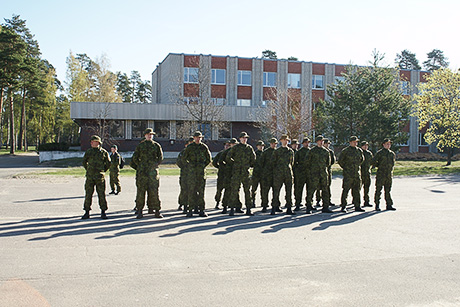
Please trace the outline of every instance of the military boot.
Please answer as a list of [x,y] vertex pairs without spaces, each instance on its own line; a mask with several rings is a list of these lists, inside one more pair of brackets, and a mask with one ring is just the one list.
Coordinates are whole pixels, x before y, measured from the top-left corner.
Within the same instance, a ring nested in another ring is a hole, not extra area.
[[180,211],[182,211],[182,205],[179,205],[177,210]]
[[355,212],[365,212],[365,210],[359,206],[355,206]]
[[262,213],[266,213],[267,212],[267,208],[265,205],[261,211]]
[[199,210],[198,207],[195,207],[193,213],[195,214],[199,214]]
[[274,215],[276,214],[276,208],[272,206],[271,211],[272,212],[269,214]]
[[346,205],[341,205],[341,212],[347,213]]
[[235,213],[244,213],[244,212],[241,208],[237,208],[235,211]]
[[381,211],[381,209],[379,207],[379,203],[375,203],[375,211]]
[[322,213],[333,213],[333,211],[331,210],[327,207],[322,209]]
[[155,218],[163,218],[163,216],[160,212],[160,210],[155,210]]
[[101,219],[108,219],[107,214],[106,216],[105,210],[102,210],[101,213]]
[[85,210],[85,214],[80,218],[83,219],[89,219],[90,217],[90,215],[89,210]]
[[387,204],[386,210],[394,211],[397,209],[395,208],[394,207],[390,205],[389,207]]
[[234,216],[235,210],[234,208],[231,208],[229,214],[229,216]]
[[251,208],[247,208],[246,211],[245,215],[251,216],[255,215],[251,212]]
[[199,216],[202,217],[207,217],[208,215],[204,212],[203,208],[201,211],[200,209]]
[[367,201],[364,202],[364,207],[372,207],[372,205]]
[[291,207],[288,207],[286,213],[286,215],[295,215],[296,213],[292,211]]
[[148,214],[153,214],[154,213],[154,209],[152,208],[148,208]]
[[301,205],[300,204],[298,205],[296,205],[294,209],[294,211],[300,211],[301,207],[300,209]]
[[108,194],[115,194],[117,193],[113,190]]
[[193,217],[193,213],[192,210],[189,210],[186,215],[186,217]]
[[136,219],[140,219],[144,217],[143,216],[142,210],[139,210],[135,213],[137,213]]
[[227,206],[223,206],[223,210],[222,210],[221,214],[226,214],[227,212]]

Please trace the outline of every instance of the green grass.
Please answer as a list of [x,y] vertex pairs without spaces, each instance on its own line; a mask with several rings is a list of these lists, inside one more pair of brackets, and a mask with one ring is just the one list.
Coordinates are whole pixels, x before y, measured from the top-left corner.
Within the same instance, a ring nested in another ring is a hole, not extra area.
[[[10,154],[10,149],[5,149],[3,146],[0,150],[0,155],[5,155]],[[28,146],[28,151],[26,152],[34,152],[36,148],[35,146]],[[15,150],[15,154],[17,155],[25,153],[24,150],[18,151],[20,150]]]

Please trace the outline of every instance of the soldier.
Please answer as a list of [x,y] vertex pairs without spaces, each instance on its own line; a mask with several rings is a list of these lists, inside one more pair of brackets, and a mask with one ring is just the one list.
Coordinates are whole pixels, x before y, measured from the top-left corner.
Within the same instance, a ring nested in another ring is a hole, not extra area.
[[223,209],[221,213],[226,215],[227,209],[230,205],[231,201],[231,190],[230,186],[232,173],[232,167],[233,167],[232,163],[227,163],[226,158],[228,153],[232,147],[238,144],[237,140],[235,138],[231,138],[228,142],[229,148],[225,150],[220,157],[219,161],[219,165],[222,171],[224,189],[224,193],[222,201]]
[[223,170],[224,166],[220,164],[220,160],[221,156],[226,149],[230,148],[228,142],[224,142],[224,149],[218,153],[216,155],[213,159],[212,161],[212,165],[216,168],[218,169],[217,176],[217,187],[215,196],[216,206],[215,204],[215,209],[219,209],[219,203],[221,200],[222,196],[222,192],[224,188],[224,179]]
[[294,211],[299,211],[301,206],[302,196],[305,185],[308,190],[308,171],[309,171],[307,167],[306,162],[307,157],[310,152],[309,143],[310,145],[310,139],[307,137],[302,140],[302,148],[295,152],[294,159],[294,165],[293,169],[294,177],[294,187],[295,203],[296,205]]
[[256,158],[253,170],[251,179],[252,185],[251,194],[252,192],[252,207],[255,208],[256,206],[255,202],[257,189],[259,185],[261,182],[262,169],[261,160],[261,155],[264,149],[265,145],[263,141],[259,140],[256,145],[257,150],[255,152]]
[[98,195],[101,212],[101,219],[108,219],[105,212],[107,209],[107,202],[105,196],[105,179],[104,174],[110,167],[111,161],[108,152],[101,147],[102,142],[99,136],[93,135],[90,142],[91,146],[85,153],[83,159],[83,166],[86,170],[85,193],[84,209],[85,213],[82,217],[82,219],[88,219],[90,216],[89,212],[91,211],[92,198],[95,186]]
[[249,168],[254,166],[255,160],[255,154],[253,148],[249,145],[247,143],[249,136],[246,132],[241,132],[239,137],[240,143],[231,148],[226,157],[227,163],[233,163],[231,181],[230,185],[232,201],[231,204],[231,209],[229,215],[233,216],[238,206],[238,202],[239,198],[238,193],[241,183],[243,187],[245,197],[246,215],[254,215],[251,211],[252,203],[252,199],[250,191],[250,185]]
[[196,131],[193,136],[194,142],[187,146],[184,152],[183,158],[186,162],[188,170],[187,178],[188,192],[188,210],[187,217],[193,217],[193,209],[196,207],[199,211],[199,217],[205,217],[208,215],[204,212],[205,208],[204,194],[205,184],[205,169],[211,161],[211,154],[207,145],[202,142],[203,136],[200,131]]
[[187,146],[193,142],[193,137],[190,137],[185,144],[184,149],[182,149],[178,156],[176,163],[176,164],[180,169],[180,175],[179,179],[180,189],[180,193],[178,199],[178,201],[179,205],[178,210],[182,210],[183,208],[183,213],[187,213],[187,183],[186,179],[187,175],[187,165],[183,158],[184,153]]
[[372,166],[377,168],[376,179],[375,204],[375,210],[380,211],[379,205],[382,188],[384,188],[385,197],[386,205],[386,210],[397,210],[393,206],[393,202],[390,194],[392,185],[393,170],[395,162],[395,153],[390,149],[392,144],[391,140],[387,138],[382,142],[383,148],[377,152],[372,161]]
[[163,154],[161,146],[153,140],[155,133],[152,128],[147,128],[144,132],[145,139],[141,141],[136,148],[131,161],[131,167],[136,170],[136,185],[137,189],[136,198],[136,211],[137,219],[141,219],[143,216],[143,209],[145,205],[145,195],[147,192],[147,205],[149,214],[155,213],[155,218],[163,218],[163,216],[160,212],[161,204],[159,197],[159,175],[158,166],[163,160]]
[[[122,159],[121,155],[117,152],[118,148],[117,145],[112,145],[111,148],[111,152],[110,156],[111,164],[109,171],[110,171],[110,182],[111,192],[108,194],[113,194],[117,195],[121,192],[121,188],[119,176]],[[116,192],[115,190],[116,187]]]
[[[261,192],[262,212],[267,212],[268,202],[268,195],[271,188],[273,193],[273,173],[274,167],[272,157],[278,143],[277,138],[271,138],[269,142],[270,142],[270,147],[264,150],[261,156],[262,173],[261,186]],[[277,208],[277,212],[281,210],[280,208]]]
[[325,148],[329,151],[331,162],[330,166],[328,168],[328,180],[329,200],[329,205],[331,206],[335,206],[331,201],[331,194],[332,174],[332,166],[336,161],[335,155],[333,150],[330,147],[331,142],[329,139],[325,138],[324,141],[324,148]]
[[352,195],[354,207],[356,212],[361,212],[366,211],[360,207],[360,191],[361,187],[360,168],[364,160],[364,157],[361,149],[357,146],[359,139],[355,136],[351,136],[349,140],[350,145],[343,149],[339,157],[338,164],[342,167],[343,171],[343,180],[341,202],[341,212],[347,212],[346,205],[347,207],[347,199],[348,193],[351,188],[352,191]]
[[292,139],[291,143],[290,144],[291,150],[292,148],[295,153],[298,150],[299,144],[298,140],[296,139]]
[[323,204],[322,211],[324,213],[333,213],[329,208],[329,198],[330,200],[328,185],[328,181],[329,177],[328,168],[330,164],[330,155],[328,150],[323,147],[323,135],[319,135],[314,139],[317,145],[311,149],[306,161],[307,167],[310,171],[308,176],[309,180],[307,192],[306,207],[306,213],[311,214],[313,210],[312,204],[314,192],[319,189],[321,190],[322,204]]
[[287,146],[290,140],[287,135],[282,135],[280,139],[281,147],[277,148],[274,152],[272,156],[272,162],[276,167],[273,174],[273,195],[271,215],[275,215],[276,209],[280,207],[280,203],[279,196],[283,183],[285,188],[285,192],[286,208],[287,208],[286,215],[292,215],[296,214],[291,210],[292,204],[292,194],[293,176],[292,167],[294,163],[294,150]]
[[370,200],[369,196],[369,192],[371,181],[371,165],[373,157],[373,156],[372,152],[368,150],[369,146],[367,141],[362,141],[361,144],[361,148],[363,152],[364,160],[362,164],[361,165],[361,178],[363,186],[363,189],[364,207],[372,207],[372,206],[369,201]]

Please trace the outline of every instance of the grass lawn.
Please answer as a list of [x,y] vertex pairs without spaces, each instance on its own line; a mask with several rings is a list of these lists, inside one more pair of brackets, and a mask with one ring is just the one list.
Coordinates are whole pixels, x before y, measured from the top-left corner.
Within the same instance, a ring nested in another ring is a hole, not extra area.
[[[10,149],[5,149],[3,146],[0,150],[0,155],[3,155],[10,154]],[[28,146],[28,151],[26,152],[34,152],[36,148],[35,146]],[[15,154],[19,154],[17,155],[24,153],[24,151],[23,150],[19,151],[20,150],[15,150]]]

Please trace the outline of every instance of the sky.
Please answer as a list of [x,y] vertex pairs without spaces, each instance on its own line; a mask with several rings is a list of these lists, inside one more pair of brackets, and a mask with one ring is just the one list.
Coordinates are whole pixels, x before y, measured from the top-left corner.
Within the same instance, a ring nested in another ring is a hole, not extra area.
[[82,0],[78,1],[28,0],[0,0],[0,17],[10,19],[13,14],[20,15],[39,43],[43,58],[48,60],[57,70],[58,78],[62,81],[66,80],[66,59],[70,53],[85,53],[93,59],[105,55],[109,58],[112,72],[120,71],[129,74],[134,70],[139,71],[143,80],[149,80],[157,65],[170,53],[226,55],[244,57],[261,57],[262,51],[268,49],[276,52],[279,59],[294,56],[303,61],[343,64],[367,65],[372,58],[373,49],[385,54],[385,64],[393,66],[396,55],[406,48],[416,54],[420,64],[427,59],[426,53],[434,49],[440,49],[448,59],[451,69],[460,69],[460,43],[458,39],[460,0],[387,0],[383,1],[339,0],[281,0],[244,0],[223,1],[217,0],[164,0],[160,1],[126,0]]

